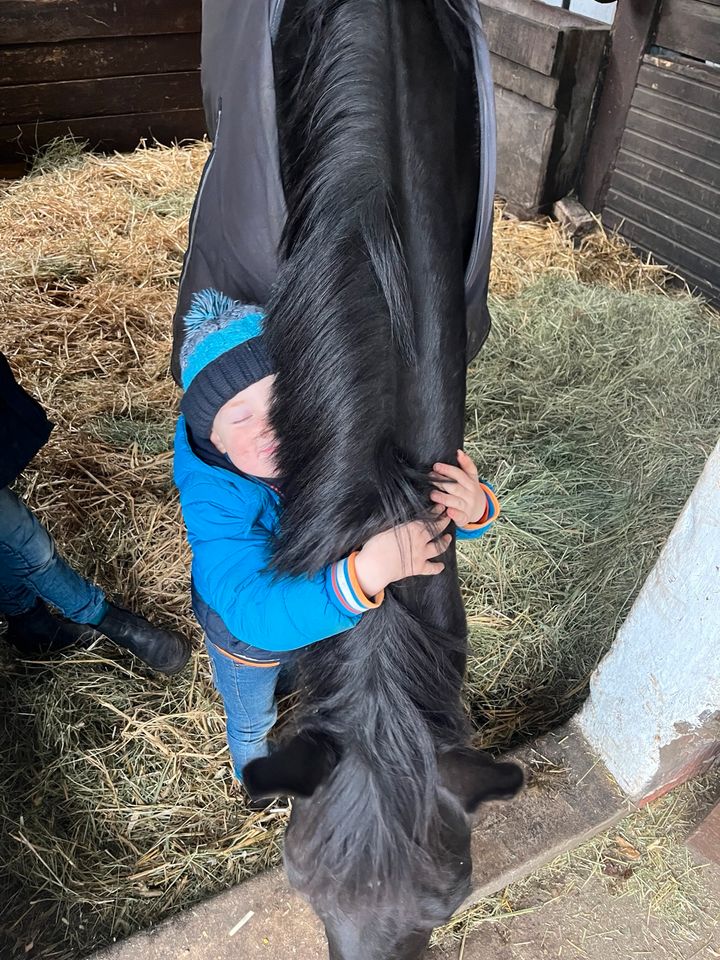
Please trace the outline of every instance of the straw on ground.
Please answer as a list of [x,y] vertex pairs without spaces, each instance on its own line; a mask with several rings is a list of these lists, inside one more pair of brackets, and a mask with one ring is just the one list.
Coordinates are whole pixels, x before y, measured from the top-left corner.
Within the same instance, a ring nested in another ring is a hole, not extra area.
[[[26,473],[20,488],[73,563],[122,601],[192,637],[197,649],[192,666],[172,681],[153,676],[105,643],[52,662],[22,663],[0,648],[0,903],[0,952],[52,960],[70,960],[115,937],[121,937],[277,862],[285,808],[250,815],[232,781],[224,740],[222,712],[189,610],[189,556],[171,476],[171,444],[178,397],[168,374],[170,324],[192,200],[208,146],[140,150],[128,156],[92,157],[62,143],[37,163],[32,177],[0,187],[0,343],[25,386],[40,398],[57,425],[49,444]],[[716,318],[697,301],[671,287],[663,270],[637,260],[624,244],[600,233],[576,250],[553,223],[523,223],[497,218],[492,283],[495,330],[469,374],[467,447],[504,502],[498,529],[478,545],[462,547],[461,575],[471,631],[468,701],[479,742],[498,747],[547,728],[571,713],[673,522],[719,432],[713,386],[720,381],[720,330]]]

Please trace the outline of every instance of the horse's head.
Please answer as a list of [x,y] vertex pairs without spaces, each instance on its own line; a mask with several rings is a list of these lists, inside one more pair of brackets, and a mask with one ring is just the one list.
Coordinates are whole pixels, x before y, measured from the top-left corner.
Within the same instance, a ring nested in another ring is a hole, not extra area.
[[[392,795],[376,796],[372,774],[362,779],[367,760],[339,750],[329,739],[317,734],[300,734],[272,756],[251,763],[244,772],[248,788],[256,795],[290,793],[296,797],[285,841],[285,864],[291,884],[308,899],[325,926],[331,960],[420,960],[434,928],[448,921],[470,892],[471,864],[470,846],[471,816],[484,801],[512,798],[524,783],[521,767],[511,762],[497,762],[484,752],[464,747],[444,751],[437,757],[430,799],[434,809],[429,820],[433,830],[420,848],[415,837],[382,835],[397,827],[397,804],[402,802],[403,784],[396,781]],[[383,800],[389,804],[387,821],[383,817]],[[378,846],[384,851],[378,861]],[[388,863],[388,849],[394,852]]]
[[[381,889],[373,889],[368,883],[365,891],[360,884],[351,897],[337,901],[338,891],[334,890],[331,882],[314,892],[311,903],[324,924],[328,941],[330,960],[416,960],[423,956],[433,928],[447,922],[469,893],[472,863],[470,856],[470,826],[467,816],[453,797],[444,797],[441,809],[440,834],[427,859],[416,871],[417,875],[400,884],[382,883]],[[295,858],[302,858],[302,850],[293,848],[292,843],[285,856],[289,876],[294,880],[292,865]]]

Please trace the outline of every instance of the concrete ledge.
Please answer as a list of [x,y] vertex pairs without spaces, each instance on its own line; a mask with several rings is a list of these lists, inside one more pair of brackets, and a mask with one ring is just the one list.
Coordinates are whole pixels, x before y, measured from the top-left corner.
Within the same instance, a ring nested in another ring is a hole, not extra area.
[[[124,941],[93,955],[89,960],[239,960],[252,960],[296,957],[305,960],[327,960],[327,949],[322,925],[308,905],[290,888],[282,870],[275,869],[243,883]],[[245,917],[247,922],[235,933],[231,933]]]
[[[520,797],[508,804],[494,803],[484,808],[473,833],[473,891],[464,908],[499,890],[621,820],[632,809],[603,766],[595,759],[580,732],[571,724],[513,753],[528,771],[528,787]],[[142,933],[93,955],[92,960],[238,960],[250,960],[301,957],[305,960],[327,960],[327,951],[322,926],[306,903],[290,889],[281,870],[274,870],[237,886]]]
[[472,841],[473,871],[473,891],[462,909],[536,871],[539,867],[611,827],[633,809],[605,768],[591,751],[582,734],[572,723],[513,753],[514,757],[523,764],[528,774],[528,783],[522,794],[511,802],[489,804],[481,813]]

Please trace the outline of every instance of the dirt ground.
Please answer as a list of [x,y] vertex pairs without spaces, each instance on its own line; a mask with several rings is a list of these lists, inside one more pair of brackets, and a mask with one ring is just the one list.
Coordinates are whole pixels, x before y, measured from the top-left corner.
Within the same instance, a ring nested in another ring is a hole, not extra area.
[[720,956],[720,868],[708,868],[704,874],[710,902],[707,914],[699,918],[692,931],[682,931],[666,920],[650,915],[639,901],[621,893],[611,893],[601,878],[594,878],[583,887],[564,894],[562,889],[539,885],[537,892],[538,905],[525,914],[478,926],[462,941],[454,941],[433,951],[429,960],[553,960],[632,960],[639,958],[654,960],[711,960]]
[[[647,820],[654,813],[639,814],[525,881],[520,892],[508,887],[504,894],[510,911],[503,919],[481,918],[469,913],[464,929],[462,923],[431,952],[427,960],[637,960],[713,960],[720,957],[720,867],[690,853],[684,842],[720,788],[717,780],[695,807],[695,816],[678,831],[672,824],[664,837],[659,831],[648,831]],[[663,800],[668,816],[675,820],[673,799]],[[664,820],[660,815],[652,826],[662,829]]]

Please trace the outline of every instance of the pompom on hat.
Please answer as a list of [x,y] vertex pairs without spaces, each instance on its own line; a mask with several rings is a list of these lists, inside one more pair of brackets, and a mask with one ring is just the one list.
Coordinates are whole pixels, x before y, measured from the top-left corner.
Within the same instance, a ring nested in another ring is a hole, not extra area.
[[185,337],[180,354],[181,380],[184,392],[181,402],[181,410],[193,434],[199,438],[209,438],[216,414],[227,401],[254,383],[274,373],[273,365],[265,347],[262,334],[265,314],[261,307],[236,301],[214,289],[207,289],[193,295],[190,307],[184,319]]

